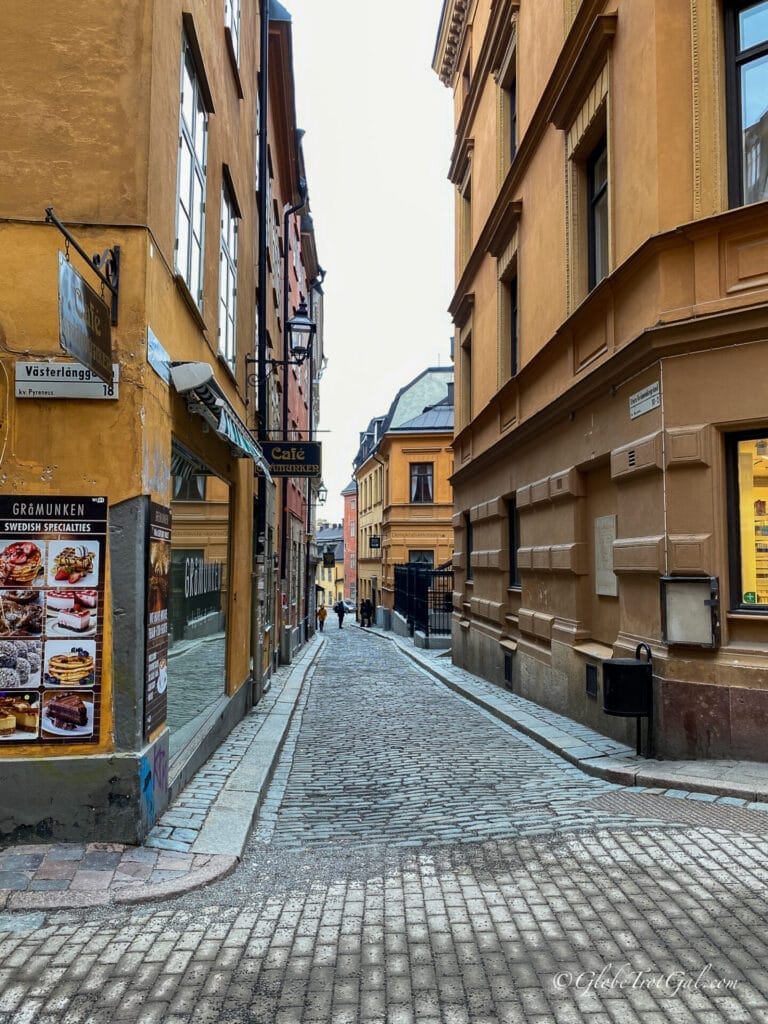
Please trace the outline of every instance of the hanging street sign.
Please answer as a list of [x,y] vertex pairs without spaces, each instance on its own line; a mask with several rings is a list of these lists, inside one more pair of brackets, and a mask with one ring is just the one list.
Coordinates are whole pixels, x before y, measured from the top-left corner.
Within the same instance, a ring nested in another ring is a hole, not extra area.
[[113,367],[111,333],[111,316],[109,307],[72,266],[63,253],[59,252],[59,334],[62,349],[92,371],[101,380],[107,384],[113,384]]
[[271,476],[294,476],[320,478],[321,474],[321,442],[307,442],[291,441],[289,442],[264,442],[261,446],[264,455],[269,465]]

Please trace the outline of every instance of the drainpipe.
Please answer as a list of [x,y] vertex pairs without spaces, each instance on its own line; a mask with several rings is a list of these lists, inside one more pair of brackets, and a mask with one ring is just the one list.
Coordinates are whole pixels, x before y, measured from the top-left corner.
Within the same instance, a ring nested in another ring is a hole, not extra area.
[[[282,441],[288,442],[288,392],[289,340],[287,324],[290,318],[289,303],[289,272],[291,247],[288,234],[290,217],[301,210],[307,202],[307,185],[304,178],[300,177],[297,184],[300,201],[295,205],[285,209],[283,224],[284,263],[283,298],[283,323],[282,327],[283,345],[282,365],[283,383],[282,412]],[[288,515],[287,502],[289,477],[283,477],[281,491],[282,496],[280,530],[281,594],[287,598],[287,535]],[[286,625],[281,620],[281,626]]]
[[[313,503],[311,499],[313,490],[311,478],[307,483],[308,497],[305,548],[305,610],[307,622],[306,629],[306,639],[309,639],[310,630],[314,623],[314,617],[309,613],[314,606],[314,602],[310,600],[312,592],[311,588],[314,584],[314,577],[310,581],[310,549],[309,536],[312,531],[312,519]],[[309,366],[309,403],[308,414],[309,420],[308,441],[313,442],[314,412],[314,351],[310,353]],[[310,296],[309,318],[316,322],[315,317],[314,292],[321,289],[326,273],[323,268],[318,267],[318,276],[312,283],[309,290]],[[318,336],[315,334],[313,341]]]
[[[267,405],[267,308],[267,241],[268,107],[269,0],[260,0],[260,63],[257,82],[259,101],[258,145],[258,233],[257,237],[258,289],[257,303],[258,315],[256,381],[257,418],[257,433],[260,443],[268,438]],[[262,666],[263,662],[264,616],[267,575],[266,557],[267,483],[263,476],[258,485],[254,547],[256,558],[254,586],[252,590],[252,608],[259,608],[255,626],[251,628],[251,656],[253,667],[252,702],[257,704],[263,693]]]

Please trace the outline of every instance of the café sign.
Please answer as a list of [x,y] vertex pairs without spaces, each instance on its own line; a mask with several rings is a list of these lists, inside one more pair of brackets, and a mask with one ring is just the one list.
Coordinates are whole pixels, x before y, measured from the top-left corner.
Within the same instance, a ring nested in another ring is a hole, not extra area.
[[90,287],[60,251],[59,256],[59,326],[60,342],[62,349],[92,371],[105,384],[113,384],[113,367],[111,333],[111,316],[109,308],[96,291]]
[[319,478],[321,474],[321,442],[307,442],[291,441],[289,442],[268,442],[261,445],[265,457],[269,465],[271,476],[297,476]]

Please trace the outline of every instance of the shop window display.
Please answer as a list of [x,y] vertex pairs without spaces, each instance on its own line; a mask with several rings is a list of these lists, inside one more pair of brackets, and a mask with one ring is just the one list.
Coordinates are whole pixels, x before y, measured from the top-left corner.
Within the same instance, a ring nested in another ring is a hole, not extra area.
[[739,542],[738,566],[740,576],[739,601],[744,606],[759,606],[764,610],[768,610],[768,435],[764,437],[738,440],[737,445],[738,534]]

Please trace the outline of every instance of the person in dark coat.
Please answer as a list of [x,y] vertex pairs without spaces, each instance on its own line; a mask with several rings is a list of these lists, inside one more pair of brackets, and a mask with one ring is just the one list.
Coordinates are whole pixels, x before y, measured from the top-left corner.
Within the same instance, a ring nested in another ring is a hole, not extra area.
[[373,605],[369,598],[365,598],[361,603],[361,625],[371,627],[372,625],[373,609]]
[[333,607],[338,617],[339,629],[343,628],[343,621],[345,614],[345,608],[343,603],[340,599]]

